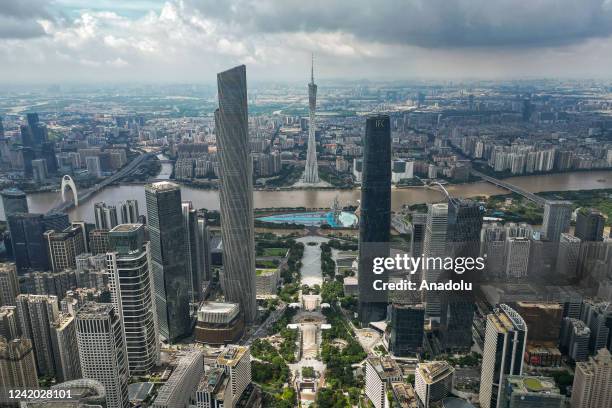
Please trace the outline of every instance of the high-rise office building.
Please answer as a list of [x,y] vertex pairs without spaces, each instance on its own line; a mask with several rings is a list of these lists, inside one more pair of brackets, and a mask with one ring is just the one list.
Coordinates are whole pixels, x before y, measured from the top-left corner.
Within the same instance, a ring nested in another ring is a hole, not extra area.
[[[446,246],[448,223],[448,203],[428,204],[427,224],[426,225],[423,252],[426,257],[440,257],[444,258],[447,254],[447,244]],[[439,321],[441,313],[441,299],[438,293],[431,291],[425,291],[422,293],[426,306],[426,316]],[[425,268],[423,276],[427,282],[438,282],[443,276],[443,270],[439,266],[434,264]]]
[[181,208],[181,193],[179,185],[169,182],[156,182],[145,187],[148,227],[149,232],[152,269],[154,279],[155,301],[158,317],[159,333],[166,340],[173,341],[189,334],[191,329],[189,302],[190,298],[191,278],[187,265],[184,242],[185,234]]
[[483,359],[481,369],[481,376],[479,400],[482,408],[502,408],[499,404],[505,377],[509,375],[522,375],[523,363],[523,358],[525,354],[527,335],[527,325],[520,315],[514,310],[505,304],[501,304],[492,314],[487,315]]
[[38,183],[44,183],[47,179],[48,175],[47,164],[45,159],[36,159],[32,161],[33,180]]
[[391,305],[391,312],[390,322],[391,330],[389,338],[389,349],[394,356],[399,357],[408,357],[413,356],[423,351],[424,327],[424,314],[425,310],[423,304],[399,304],[395,303]]
[[[163,386],[159,388],[157,396],[152,405],[153,408],[169,408],[190,406],[194,399],[198,384],[204,373],[203,358],[202,352],[198,350],[184,350],[176,358],[175,368],[170,376]],[[224,406],[230,407],[235,406],[230,403]]]
[[318,183],[319,181],[317,161],[316,142],[316,108],[317,86],[314,81],[314,61],[313,59],[311,69],[311,81],[308,85],[309,107],[309,128],[307,148],[306,162],[304,176],[304,183]]
[[387,394],[391,388],[391,382],[401,381],[401,370],[392,358],[388,357],[370,357],[366,359],[365,376],[365,393],[368,398],[375,408],[385,408],[389,406],[388,401]]
[[96,228],[109,230],[113,228],[118,225],[117,210],[115,206],[108,206],[103,202],[99,202],[94,204],[94,211]]
[[96,380],[103,384],[106,391],[106,398],[108,407],[129,408],[128,391],[129,370],[123,332],[119,315],[112,304],[105,304],[90,302],[82,306],[79,310],[76,317],[76,331],[80,362],[83,377]]
[[215,114],[215,118],[220,168],[220,197],[221,227],[223,247],[223,269],[222,284],[226,301],[240,303],[247,325],[253,323],[257,315],[255,276],[255,256],[253,202],[253,184],[248,127],[248,116],[246,78],[246,67],[242,65],[217,74],[219,107]]
[[572,387],[571,408],[608,408],[612,406],[612,357],[608,349],[599,349],[596,356],[590,358],[588,362],[578,362],[576,365],[573,385]]
[[20,291],[16,267],[14,263],[10,262],[0,263],[0,306],[12,306],[16,305],[16,298]]
[[520,237],[507,237],[505,245],[505,274],[506,278],[510,278],[519,279],[524,278],[528,275],[529,265],[529,258],[531,246],[531,242],[528,238]]
[[37,389],[39,386],[32,343],[30,339],[22,338],[7,340],[3,337],[0,337],[0,384],[7,389]]
[[59,381],[66,381],[81,378],[81,370],[76,336],[75,317],[69,314],[60,312],[57,319],[50,324],[50,332],[56,371],[56,376]]
[[145,229],[143,224],[121,224],[110,231],[110,250],[107,254],[107,260],[109,279],[109,287],[111,291],[112,301],[120,315],[125,333],[125,338],[130,375],[146,375],[159,361],[159,352],[157,318],[154,301],[153,277],[150,270],[149,243],[145,241]]
[[[479,256],[480,248],[480,238],[483,218],[482,211],[479,204],[471,200],[454,198],[449,198],[448,203],[447,253],[454,258],[475,259]],[[469,350],[472,345],[472,322],[475,309],[473,291],[452,291],[446,292],[442,295],[441,304],[440,329],[439,333],[442,347],[448,350]],[[479,271],[474,270],[457,273],[448,270],[444,279],[455,280],[459,279],[474,284],[480,280]]]
[[227,406],[236,406],[236,404],[247,387],[251,382],[252,378],[250,354],[250,347],[242,346],[230,345],[217,357],[216,366],[224,369],[226,374],[229,378],[229,385],[231,389],[231,401]]
[[182,212],[185,231],[185,237],[184,241],[188,271],[191,278],[190,301],[193,303],[200,301],[202,296],[202,284],[203,280],[202,275],[202,251],[203,249],[198,228],[198,223],[197,212],[193,207],[192,202],[182,202]]
[[102,176],[102,168],[101,161],[99,156],[87,156],[85,159],[86,167],[87,171],[90,176],[98,178]]
[[44,230],[46,231],[48,230],[63,231],[67,228],[71,226],[68,215],[66,213],[58,212],[50,212],[43,215]]
[[377,257],[389,257],[389,251],[391,212],[391,151],[390,118],[386,115],[367,117],[364,141],[363,168],[361,191],[361,213],[359,223],[359,250],[358,273],[359,303],[359,320],[364,323],[381,320],[385,318],[387,303],[386,292],[373,290],[373,281],[377,279],[385,279],[386,275],[373,275],[373,260]]
[[488,279],[495,279],[505,276],[505,265],[504,258],[505,254],[506,228],[496,223],[488,223],[483,225],[481,233],[481,256],[486,258],[484,273]]
[[411,244],[410,251],[413,257],[420,257],[423,253],[423,246],[427,221],[427,214],[421,213],[417,213],[412,215],[412,225]]
[[198,218],[198,233],[200,244],[200,259],[199,261],[201,266],[202,276],[203,281],[210,281],[212,278],[211,262],[210,243],[210,236],[208,228],[205,218]]
[[590,329],[581,320],[569,317],[565,317],[562,322],[561,332],[559,342],[561,351],[568,356],[575,362],[585,361],[588,359],[589,353]]
[[76,257],[85,252],[85,245],[80,227],[69,227],[60,232],[53,230],[46,231],[44,235],[48,251],[51,270],[54,272],[59,272],[68,269],[72,269],[76,268]]
[[589,349],[591,354],[595,354],[600,348],[610,348],[612,345],[612,304],[609,302],[598,302],[591,300],[586,300],[582,302],[580,318],[589,328],[591,332],[589,344]]
[[44,236],[45,229],[44,224],[43,215],[39,214],[17,213],[9,217],[8,221],[11,234],[11,240],[16,264],[18,272],[22,273],[28,270],[48,270],[49,265]]
[[557,242],[560,240],[561,233],[568,232],[571,219],[572,207],[572,203],[569,201],[549,200],[545,202],[543,222],[543,232],[546,239],[550,241]]
[[16,313],[16,306],[0,306],[0,335],[8,340],[11,340],[15,338],[19,337],[19,328]]
[[568,233],[562,233],[560,237],[558,254],[556,264],[556,272],[564,278],[569,279],[577,278],[578,267],[580,259],[581,244],[581,240],[575,236]]
[[603,232],[605,224],[605,218],[600,211],[593,209],[583,209],[578,210],[576,221],[575,231],[574,235],[583,241],[589,242],[596,241],[603,241]]
[[527,345],[543,345],[551,347],[556,347],[560,335],[562,319],[563,309],[558,303],[530,302],[519,301],[516,304],[516,311],[523,319],[529,329],[529,336],[527,340]]
[[89,232],[89,243],[90,251],[92,255],[105,254],[109,249],[109,230],[103,229],[95,229]]
[[2,200],[4,211],[5,220],[8,220],[9,216],[19,213],[27,213],[29,212],[28,208],[27,197],[25,193],[19,189],[14,187],[13,187],[2,190],[0,193]]
[[505,378],[504,386],[501,395],[501,401],[500,405],[505,408],[530,408],[534,407],[543,408],[563,408],[566,406],[565,401],[565,397],[561,394],[553,378],[546,377],[520,376],[511,375]]
[[447,361],[432,361],[418,364],[415,370],[415,389],[419,402],[419,406],[425,408],[429,408],[431,404],[440,401],[449,395],[453,388],[454,376],[454,369]]
[[127,202],[121,203],[120,207],[121,215],[121,224],[134,224],[139,223],[139,219],[140,213],[139,215],[138,200],[127,200]]
[[17,311],[21,334],[24,337],[32,340],[35,354],[38,371],[41,375],[48,375],[53,376],[56,374],[53,350],[51,339],[51,335],[50,324],[58,319],[59,313],[58,300],[56,296],[46,295],[28,295],[22,294],[17,297]]

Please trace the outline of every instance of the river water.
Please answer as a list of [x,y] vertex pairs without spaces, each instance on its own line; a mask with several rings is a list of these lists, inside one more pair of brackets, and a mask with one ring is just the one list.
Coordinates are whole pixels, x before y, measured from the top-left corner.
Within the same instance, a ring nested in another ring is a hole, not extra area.
[[[356,206],[360,196],[360,190],[314,190],[254,191],[255,208],[305,207],[310,208],[329,208],[336,195],[342,205],[352,204]],[[583,172],[517,177],[506,179],[511,183],[532,192],[579,190],[612,188],[612,171],[603,171]],[[141,214],[146,213],[144,185],[120,185],[107,187],[69,211],[72,220],[85,220],[93,223],[93,206],[95,202],[103,201],[110,205],[116,205],[128,199],[138,199]],[[412,204],[436,202],[443,200],[443,194],[436,190],[417,187],[416,188],[394,189],[392,193],[392,206],[395,211],[405,204]],[[449,186],[448,190],[452,196],[465,197],[485,196],[508,193],[506,191],[485,182],[477,182],[465,184]],[[196,208],[219,209],[219,199],[217,190],[200,190],[183,185],[182,190],[182,199],[192,201]],[[60,191],[29,194],[28,199],[30,212],[42,214],[61,201]],[[163,164],[159,178],[168,178],[171,172],[171,164]],[[2,208],[0,219],[4,220],[4,212]]]

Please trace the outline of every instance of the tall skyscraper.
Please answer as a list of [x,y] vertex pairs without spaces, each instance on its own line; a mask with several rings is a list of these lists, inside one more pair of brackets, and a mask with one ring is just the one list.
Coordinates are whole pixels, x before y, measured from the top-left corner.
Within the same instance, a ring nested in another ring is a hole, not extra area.
[[180,187],[173,183],[164,181],[147,185],[145,189],[152,269],[154,279],[155,301],[158,317],[159,333],[165,339],[172,342],[190,333],[191,328],[189,303],[190,299],[191,277],[188,270],[184,242],[185,234],[181,208],[181,194]]
[[153,277],[150,270],[149,243],[145,241],[145,229],[143,224],[121,224],[110,231],[110,250],[107,254],[107,268],[112,301],[120,315],[125,333],[125,338],[130,375],[143,375],[149,372],[159,361],[159,349],[157,319],[154,300]]
[[612,406],[612,356],[606,348],[598,350],[596,357],[591,357],[588,362],[580,362],[576,363],[575,375],[572,388],[571,405],[572,408],[608,408]]
[[521,316],[514,310],[505,304],[501,304],[487,317],[483,358],[481,369],[481,376],[479,401],[482,408],[501,408],[499,404],[505,377],[509,375],[522,375],[523,363],[523,358],[525,354],[527,335],[527,326]]
[[[448,203],[437,203],[435,204],[428,204],[427,222],[425,232],[425,239],[423,248],[423,252],[426,257],[446,257],[448,252],[446,242],[447,238],[448,220]],[[423,291],[423,298],[426,304],[426,316],[439,321],[441,314],[441,301],[440,294],[432,291]],[[425,268],[424,275],[424,279],[428,282],[437,282],[442,278],[443,270],[438,268],[440,266],[434,263]]]
[[415,370],[415,390],[422,408],[429,408],[434,403],[439,401],[448,396],[452,390],[454,379],[454,369],[447,361],[432,361],[418,364]]
[[27,197],[25,193],[19,189],[14,187],[13,187],[2,190],[0,194],[2,197],[2,201],[4,210],[5,220],[8,220],[9,216],[18,213],[27,213],[29,212],[28,208]]
[[45,375],[56,376],[53,350],[51,339],[50,324],[55,321],[59,316],[58,300],[56,296],[38,295],[26,295],[22,294],[17,297],[17,312],[22,336],[32,340],[35,354],[38,371],[41,375]]
[[[196,392],[199,383],[204,373],[203,354],[201,350],[184,350],[176,358],[176,365],[170,376],[166,382],[158,391],[157,396],[152,405],[152,408],[160,408],[181,407],[190,406],[189,402]],[[235,405],[227,404],[228,408]]]
[[391,388],[391,383],[401,381],[401,370],[392,358],[387,357],[370,357],[366,359],[365,376],[365,394],[375,408],[384,408],[389,406],[387,394]]
[[90,252],[94,255],[100,254],[104,254],[108,251],[109,247],[109,230],[103,229],[95,229],[89,232],[89,242]]
[[31,340],[24,338],[15,339],[7,341],[4,337],[0,337],[0,384],[7,389],[34,389],[39,387],[32,344]]
[[198,218],[198,232],[200,243],[201,252],[200,256],[200,260],[202,275],[202,279],[205,281],[210,281],[212,278],[211,264],[210,241],[210,236],[209,232],[208,227],[204,218]]
[[564,278],[569,279],[577,278],[578,266],[580,258],[581,240],[575,236],[568,233],[562,233],[560,237],[559,248],[555,271]]
[[314,56],[313,58],[311,69],[311,81],[308,85],[309,105],[309,130],[304,180],[305,183],[318,183],[319,181],[317,161],[316,142],[316,106],[317,86],[314,81]]
[[424,327],[424,304],[399,304],[395,303],[391,305],[391,315],[390,322],[391,330],[389,338],[389,349],[395,357],[408,357],[413,356],[423,351]]
[[545,238],[550,241],[557,242],[559,241],[561,233],[567,232],[570,224],[572,209],[572,204],[570,201],[548,200],[545,204],[543,222],[543,230]]
[[411,245],[411,249],[410,251],[413,257],[420,257],[423,253],[423,246],[427,221],[427,214],[420,213],[412,214],[412,224]]
[[361,210],[359,232],[359,255],[358,276],[359,298],[359,318],[363,324],[384,319],[386,314],[387,301],[386,292],[373,290],[373,281],[377,279],[385,279],[387,274],[379,275],[373,275],[373,260],[377,257],[389,257],[389,249],[391,213],[391,151],[390,118],[386,115],[367,117],[364,142],[363,169],[361,191]]
[[43,233],[45,232],[43,214],[16,213],[9,217],[8,221],[11,234],[11,240],[15,259],[18,272],[22,273],[28,270],[48,270],[49,265]]
[[603,241],[603,232],[605,224],[605,218],[600,211],[593,209],[585,209],[583,208],[578,211],[576,220],[575,233],[574,235],[583,241],[589,242],[594,241]]
[[43,215],[44,230],[46,231],[48,230],[63,231],[67,228],[71,226],[68,215],[62,212],[50,212]]
[[58,381],[65,381],[82,378],[76,335],[75,318],[71,314],[59,312],[57,319],[50,325],[51,340],[56,370],[56,374]]
[[198,231],[198,223],[197,212],[193,207],[192,202],[182,202],[182,212],[185,230],[185,240],[184,238],[187,264],[191,278],[190,301],[195,303],[201,300],[202,290],[202,265],[201,258],[203,249],[200,240],[200,235]]
[[506,239],[505,252],[505,275],[507,278],[520,279],[527,277],[528,273],[530,249],[531,249],[531,242],[528,238],[520,237],[509,237]]
[[231,390],[231,402],[227,406],[235,406],[243,393],[252,380],[252,376],[250,354],[250,348],[246,346],[242,346],[230,345],[217,357],[216,366],[224,369],[226,374],[229,378],[229,382]]
[[92,302],[88,302],[79,309],[76,319],[76,331],[80,362],[83,377],[96,380],[105,386],[107,403],[109,407],[129,408],[128,391],[129,370],[121,320],[113,305]]
[[96,228],[109,230],[113,228],[118,225],[117,211],[115,206],[107,206],[105,202],[94,203],[94,211]]
[[122,203],[120,207],[121,213],[121,224],[134,224],[139,223],[138,217],[140,216],[138,206],[138,200],[127,200],[126,202]]
[[69,227],[60,232],[53,230],[46,231],[44,235],[49,256],[51,271],[58,272],[68,269],[72,269],[76,268],[76,256],[85,252],[85,245],[80,227]]
[[[448,255],[454,258],[468,258],[475,259],[479,256],[480,246],[480,238],[483,217],[479,204],[471,200],[450,198],[448,202],[448,224],[447,235]],[[440,337],[442,345],[445,349],[454,350],[454,349],[467,350],[472,347],[472,325],[475,306],[474,301],[473,291],[453,291],[445,292],[442,297],[440,323]],[[459,279],[473,284],[479,281],[476,269],[458,274],[453,271],[448,271],[446,278],[453,280]]]
[[16,298],[20,291],[15,263],[9,262],[0,264],[0,306],[16,306]]
[[220,195],[221,227],[223,247],[223,269],[222,284],[226,301],[240,303],[247,324],[251,324],[255,319],[257,314],[255,276],[255,256],[253,202],[252,160],[250,156],[250,147],[248,129],[248,120],[246,67],[242,65],[221,73],[217,75],[219,107],[215,114],[215,118],[220,168]]

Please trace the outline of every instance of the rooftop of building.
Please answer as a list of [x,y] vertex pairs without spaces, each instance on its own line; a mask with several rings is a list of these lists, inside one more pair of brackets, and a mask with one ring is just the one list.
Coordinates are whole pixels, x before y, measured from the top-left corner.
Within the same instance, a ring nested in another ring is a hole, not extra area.
[[393,394],[395,398],[399,405],[399,408],[418,408],[418,402],[416,394],[414,389],[412,385],[402,382],[393,382],[391,385]]
[[15,187],[9,187],[0,191],[0,195],[4,196],[8,196],[17,198],[17,197],[21,198],[26,196],[25,192]]
[[547,377],[523,376],[508,376],[507,380],[509,385],[514,393],[530,393],[559,394],[559,388],[556,387],[554,379]]
[[162,191],[172,190],[176,189],[180,189],[179,185],[176,184],[172,182],[166,181],[160,181],[158,182],[157,182],[146,185],[146,188],[151,190]]
[[517,304],[519,307],[526,308],[536,308],[550,310],[562,310],[562,308],[558,303],[550,302],[538,302],[522,301],[518,301]]
[[114,310],[113,305],[107,303],[87,302],[80,308],[77,314],[77,317],[82,320],[87,319],[98,319],[102,317],[106,316]]
[[248,347],[242,346],[230,345],[218,356],[217,361],[218,365],[229,366],[235,366],[249,349]]
[[133,224],[120,224],[114,227],[110,232],[132,232],[136,231],[143,226],[143,224],[135,223]]
[[200,305],[199,311],[210,313],[228,313],[233,311],[237,308],[240,308],[238,303],[225,302],[209,301],[205,301]]
[[372,366],[376,371],[381,380],[387,380],[387,379],[400,377],[402,373],[401,370],[394,360],[389,357],[369,357],[367,360],[368,364]]
[[225,370],[220,367],[214,367],[206,371],[205,375],[202,377],[198,386],[198,391],[204,391],[210,393],[217,393],[223,385],[223,380],[225,376]]
[[444,361],[431,361],[431,362],[418,363],[416,370],[425,381],[426,383],[430,384],[438,381],[454,373],[454,369],[448,362]]

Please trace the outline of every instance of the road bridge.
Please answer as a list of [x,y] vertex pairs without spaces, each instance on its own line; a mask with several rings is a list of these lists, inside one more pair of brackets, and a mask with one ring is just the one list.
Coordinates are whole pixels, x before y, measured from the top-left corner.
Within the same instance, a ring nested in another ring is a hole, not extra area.
[[547,200],[546,199],[510,183],[484,174],[476,170],[472,169],[471,172],[474,176],[480,177],[481,179],[499,187],[520,195],[537,204],[543,207]]

